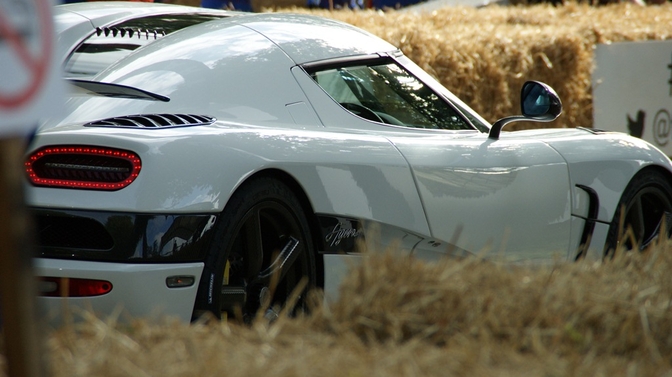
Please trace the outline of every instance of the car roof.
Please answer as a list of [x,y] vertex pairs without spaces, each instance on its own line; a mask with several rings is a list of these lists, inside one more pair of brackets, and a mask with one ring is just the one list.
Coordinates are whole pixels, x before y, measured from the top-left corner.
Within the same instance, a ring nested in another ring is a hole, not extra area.
[[[395,53],[399,51],[396,47],[376,36],[346,23],[327,18],[304,14],[266,13],[225,18],[191,26],[162,38],[163,42],[148,49],[149,45],[134,52],[134,62],[121,60],[113,71],[131,69],[138,69],[143,64],[151,65],[157,63],[165,64],[178,58],[183,61],[190,60],[208,65],[216,60],[216,65],[246,67],[253,70],[254,62],[259,62],[258,55],[268,53],[272,47],[283,53],[273,55],[274,66],[278,68],[340,58],[387,53]],[[118,76],[114,73],[110,72],[114,78]]]
[[331,19],[302,14],[279,14],[267,13],[233,19],[224,20],[224,22],[232,22],[254,30],[263,35],[279,47],[297,64],[301,64],[334,58],[397,51],[396,47],[376,36],[368,32],[345,23]]

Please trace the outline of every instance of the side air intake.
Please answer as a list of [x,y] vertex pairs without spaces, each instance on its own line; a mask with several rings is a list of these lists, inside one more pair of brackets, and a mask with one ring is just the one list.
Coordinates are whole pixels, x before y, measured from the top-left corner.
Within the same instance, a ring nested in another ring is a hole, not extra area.
[[159,128],[185,127],[207,125],[212,124],[216,119],[209,116],[189,114],[143,114],[141,115],[133,115],[109,118],[90,122],[84,125],[86,127],[102,127],[125,128],[150,128],[154,129]]

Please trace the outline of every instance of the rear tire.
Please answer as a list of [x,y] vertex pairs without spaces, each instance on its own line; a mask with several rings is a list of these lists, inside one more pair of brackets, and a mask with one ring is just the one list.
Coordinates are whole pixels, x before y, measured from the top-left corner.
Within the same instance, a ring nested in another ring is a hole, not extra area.
[[[668,176],[656,170],[649,169],[639,173],[633,178],[624,191],[609,229],[605,254],[610,256],[619,248],[625,248],[625,250],[643,250],[656,240],[660,233],[661,225],[665,223],[667,236],[670,237],[670,232],[672,208],[672,187]],[[628,229],[632,230],[633,237],[628,237]]]
[[[204,312],[210,312],[217,318],[239,314],[248,323],[262,307],[269,307],[264,314],[271,320],[279,311],[303,278],[307,279],[307,289],[314,287],[316,282],[315,248],[301,203],[289,188],[277,179],[262,177],[247,181],[232,195],[217,223],[216,235],[206,259],[204,271],[200,284],[193,317],[198,318]],[[300,310],[305,303],[300,298],[294,310]],[[273,271],[273,266],[282,266]],[[271,302],[264,302],[267,297]]]

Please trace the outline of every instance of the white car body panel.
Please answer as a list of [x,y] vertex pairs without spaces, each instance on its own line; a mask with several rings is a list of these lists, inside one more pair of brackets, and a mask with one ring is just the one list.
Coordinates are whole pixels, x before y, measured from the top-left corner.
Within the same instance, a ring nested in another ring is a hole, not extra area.
[[595,189],[600,193],[599,219],[603,221],[610,221],[613,217],[618,202],[625,187],[635,173],[645,167],[655,165],[670,172],[670,159],[657,148],[642,140],[622,133],[614,132],[599,133],[589,138],[585,137],[586,130],[532,130],[518,133],[525,136],[538,137],[545,140],[564,157],[568,164],[573,186],[577,184],[582,184]]
[[132,318],[158,318],[166,316],[187,321],[191,319],[197,284],[188,287],[170,288],[166,287],[166,278],[173,276],[193,276],[198,283],[203,267],[203,263],[165,264],[139,264],[109,263],[36,258],[34,262],[35,275],[42,276],[106,280],[112,283],[113,287],[112,291],[106,295],[82,298],[69,298],[66,303],[62,297],[40,297],[39,310],[43,311],[42,317],[57,326],[67,319],[62,314],[66,304],[69,309],[93,310],[99,316],[119,311],[121,320]]
[[[464,139],[437,136],[423,138],[415,137],[391,137],[392,142],[397,146],[412,167],[431,229],[432,237],[448,241],[459,235],[456,246],[475,252],[485,251],[487,247],[491,256],[505,256],[506,260],[552,260],[553,254],[548,251],[553,249],[564,257],[568,251],[570,238],[571,201],[569,178],[566,163],[559,154],[541,141],[515,138],[504,138],[494,141],[483,136]],[[573,243],[571,248],[575,249],[579,244]],[[499,209],[511,207],[512,211]]]
[[[672,164],[657,148],[626,135],[570,129],[504,132],[498,140],[488,138],[488,123],[388,43],[343,23],[308,16],[267,14],[236,17],[187,28],[140,48],[96,76],[98,81],[141,89],[171,98],[168,102],[122,98],[74,97],[68,101],[69,116],[42,125],[28,153],[49,145],[96,145],[136,152],[142,161],[142,170],[133,183],[117,192],[26,186],[28,205],[43,211],[93,211],[163,216],[220,214],[238,188],[249,178],[269,171],[279,172],[293,181],[309,203],[311,214],[344,218],[371,228],[364,241],[385,247],[399,241],[403,250],[429,261],[446,256],[447,250],[459,255],[489,250],[489,256],[511,261],[551,262],[559,256],[573,261],[586,234],[587,224],[594,224],[588,257],[602,258],[609,228],[623,191],[636,173],[651,166],[672,175]],[[411,128],[366,120],[342,108],[308,73],[303,64],[361,57],[393,59],[467,117],[475,129],[458,131]],[[104,278],[114,282],[115,294],[91,299],[97,309],[110,312],[117,303],[124,303],[132,314],[147,315],[156,305],[185,320],[190,317],[198,289],[166,290],[164,278],[177,272],[201,277],[204,263],[113,263],[40,258],[37,272],[44,276]],[[212,124],[171,128],[134,128],[89,126],[87,122],[135,114],[172,114],[176,113],[200,114],[217,118]],[[358,254],[334,254],[326,251],[361,234],[357,231],[340,233],[340,223],[322,236],[325,291],[333,297],[350,258],[356,261]],[[596,193],[600,205],[594,219],[588,209],[596,203],[591,191]],[[149,285],[129,298],[132,288],[142,286],[147,279]]]
[[[152,130],[151,136],[147,131],[106,129],[99,135],[106,145],[129,150],[144,151],[142,155],[144,173],[126,189],[112,192],[91,191],[84,194],[76,190],[33,187],[28,192],[30,205],[46,208],[73,208],[124,212],[131,211],[142,213],[214,213],[221,212],[229,197],[246,177],[265,169],[282,169],[302,182],[316,213],[334,213],[383,222],[393,220],[392,225],[423,234],[429,234],[429,230],[410,170],[406,162],[394,147],[384,138],[365,135],[350,135],[324,131],[250,129],[218,126],[206,128]],[[85,131],[49,130],[39,135],[45,144],[82,144],[88,139]],[[188,137],[200,146],[198,156],[192,156],[174,141]],[[212,171],[222,161],[227,161],[226,171]],[[287,155],[296,156],[292,164],[286,164]],[[365,149],[367,156],[366,161],[362,161],[361,153]],[[238,149],[243,143],[253,148]],[[58,200],[54,201],[54,190],[58,190]],[[389,206],[385,203],[400,203],[399,206]]]
[[191,14],[208,15],[224,17],[241,14],[239,13],[213,9],[192,7],[170,4],[137,2],[106,1],[94,3],[84,2],[60,5],[55,7],[53,11],[54,23],[54,31],[57,36],[57,60],[64,63],[82,42],[96,33],[96,30],[114,26],[130,20],[154,16]]
[[[313,19],[298,15],[282,15],[285,20],[295,23],[279,29],[275,22],[276,16],[271,14],[252,18],[239,18],[234,21],[258,32],[271,40],[288,55],[288,57],[298,64],[317,61],[337,57],[376,53],[398,50],[394,46],[361,29],[354,28],[350,25],[327,19],[322,19],[317,22]],[[305,41],[311,41],[307,45]]]
[[[215,30],[207,29],[203,36],[213,50],[220,51],[211,60],[206,56],[198,56],[202,59],[190,60],[194,50],[203,48],[187,39],[182,43],[173,39],[156,41],[125,59],[125,68],[115,70],[113,65],[109,74],[102,72],[102,81],[143,88],[149,92],[162,93],[171,98],[171,102],[153,102],[122,99],[111,103],[106,98],[93,98],[74,103],[72,114],[61,123],[67,123],[72,119],[104,117],[129,114],[176,112],[197,108],[200,112],[214,116],[221,120],[234,122],[241,121],[252,122],[256,125],[283,123],[289,124],[295,122],[287,106],[308,101],[289,75],[277,74],[285,68],[288,72],[293,63],[279,48],[262,36],[244,27],[230,22]],[[160,65],[151,68],[153,72],[130,73],[144,64],[144,57],[153,53],[162,57]],[[224,104],[214,103],[209,99],[218,97],[218,91],[235,90],[236,95],[232,102]],[[268,88],[263,92],[256,91],[248,84],[256,80],[268,83]],[[179,33],[188,38],[202,35],[201,28],[190,28]],[[245,58],[254,59],[263,56],[257,64],[261,70],[250,70]],[[210,82],[205,74],[212,74],[223,79],[218,83]],[[258,107],[255,103],[264,104]],[[89,110],[92,114],[86,115]]]

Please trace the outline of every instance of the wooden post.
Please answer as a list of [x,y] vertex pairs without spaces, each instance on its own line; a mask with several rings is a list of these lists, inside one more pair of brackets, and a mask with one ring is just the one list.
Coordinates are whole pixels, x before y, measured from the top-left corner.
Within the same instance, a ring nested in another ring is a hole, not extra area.
[[31,222],[24,204],[22,182],[25,142],[23,138],[0,139],[0,301],[2,324],[9,377],[43,377],[45,356],[41,351],[44,345],[40,341],[38,336],[35,307],[36,295],[36,283],[32,268],[33,252],[31,234]]

